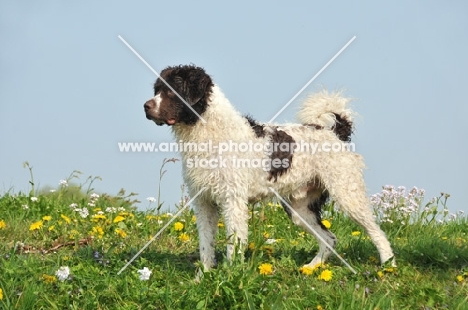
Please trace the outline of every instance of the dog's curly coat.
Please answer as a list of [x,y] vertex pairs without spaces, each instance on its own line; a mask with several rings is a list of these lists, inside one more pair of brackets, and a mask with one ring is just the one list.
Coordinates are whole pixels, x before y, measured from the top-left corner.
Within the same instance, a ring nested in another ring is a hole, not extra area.
[[[273,194],[271,188],[284,197],[288,203],[309,225],[304,224],[297,215],[284,206],[293,222],[311,233],[310,226],[330,245],[335,246],[337,237],[321,224],[320,209],[329,197],[356,222],[362,226],[378,249],[382,263],[392,259],[394,265],[392,249],[384,233],[376,224],[370,209],[362,173],[364,166],[361,156],[351,151],[333,152],[306,152],[294,150],[254,151],[240,152],[237,148],[223,152],[223,166],[206,168],[194,164],[194,160],[220,160],[218,150],[210,151],[192,148],[181,151],[184,179],[192,196],[206,188],[196,199],[194,208],[199,236],[201,261],[206,270],[214,265],[214,242],[217,229],[219,210],[224,218],[227,234],[232,239],[227,248],[227,258],[231,260],[236,241],[242,246],[247,243],[249,214],[247,204],[270,198]],[[313,143],[318,144],[350,141],[353,112],[347,108],[348,99],[337,93],[321,92],[307,97],[298,114],[298,119],[302,125],[296,124],[273,125],[259,123],[249,117],[243,116],[233,108],[218,86],[213,84],[211,77],[201,68],[190,65],[170,67],[163,70],[154,85],[154,96],[144,104],[146,117],[159,125],[170,124],[178,142],[205,143],[210,140],[213,145],[228,142],[232,145],[249,141],[266,145],[274,143]],[[332,252],[319,240],[319,252],[308,265],[313,266],[326,260]],[[260,160],[276,164],[268,167],[260,166],[238,165],[234,160],[240,158],[253,162]],[[204,119],[205,123],[179,98],[178,93]],[[165,80],[177,93],[176,95],[161,79]]]

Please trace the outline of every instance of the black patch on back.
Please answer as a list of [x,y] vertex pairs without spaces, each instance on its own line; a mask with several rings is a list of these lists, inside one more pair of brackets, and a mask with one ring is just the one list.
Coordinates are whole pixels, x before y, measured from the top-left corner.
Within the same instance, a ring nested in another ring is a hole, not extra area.
[[265,136],[264,125],[260,124],[249,115],[244,115],[244,119],[245,118],[257,137],[261,138]]
[[351,135],[353,132],[353,126],[352,122],[338,114],[334,113],[336,120],[335,124],[332,128],[333,132],[337,135],[340,140],[344,142],[350,142],[351,140]]
[[[273,132],[270,136],[270,142],[272,145],[272,152],[270,156],[271,162],[271,168],[270,168],[268,180],[274,179],[275,183],[277,180],[277,178],[286,173],[291,166],[292,162],[293,154],[293,145],[295,144],[295,140],[289,135],[285,132],[277,129],[278,128],[273,128]],[[281,150],[281,144],[288,145],[288,150]],[[286,167],[285,162],[287,165]]]
[[321,214],[322,208],[325,204],[327,201],[329,197],[329,195],[328,191],[324,191],[319,198],[315,200],[308,204],[308,209],[315,214],[317,221],[321,227],[322,229],[327,230],[327,229],[322,223],[321,218]]

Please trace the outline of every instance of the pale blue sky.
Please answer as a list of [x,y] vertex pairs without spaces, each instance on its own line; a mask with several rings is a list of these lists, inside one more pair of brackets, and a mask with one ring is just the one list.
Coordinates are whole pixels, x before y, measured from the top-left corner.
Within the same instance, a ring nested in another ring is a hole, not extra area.
[[[263,2],[177,2],[135,1],[123,3],[106,1],[1,1],[0,6],[0,133],[1,148],[0,169],[0,194],[12,188],[16,191],[28,189],[29,173],[21,164],[26,160],[33,164],[36,181],[42,186],[55,186],[74,169],[84,172],[83,181],[89,175],[100,175],[104,180],[95,184],[98,191],[116,195],[120,188],[139,193],[142,209],[147,207],[146,196],[156,196],[160,164],[165,157],[177,157],[177,154],[119,153],[117,142],[172,142],[169,128],[156,126],[145,118],[142,105],[151,95],[155,76],[117,37],[122,36],[158,71],[169,65],[192,63],[204,67],[240,111],[251,114],[260,121],[268,121],[354,35],[357,39],[277,118],[278,122],[292,121],[303,96],[323,86],[329,89],[346,89],[346,94],[355,98],[353,106],[360,115],[353,138],[368,167],[365,173],[369,194],[377,193],[386,184],[425,188],[429,199],[442,191],[450,193],[449,209],[468,211],[466,195],[468,188],[467,165],[468,105],[465,92],[468,84],[468,1],[410,1],[365,2],[347,1],[301,1],[286,5],[285,1]],[[162,187],[162,199],[169,207],[179,200],[182,181],[180,163],[168,164]]]

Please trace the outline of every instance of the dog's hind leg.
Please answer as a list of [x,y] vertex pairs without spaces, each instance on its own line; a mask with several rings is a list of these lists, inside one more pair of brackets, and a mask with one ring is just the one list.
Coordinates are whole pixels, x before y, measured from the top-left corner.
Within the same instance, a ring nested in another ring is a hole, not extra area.
[[219,217],[216,204],[198,198],[195,202],[194,212],[196,217],[196,221],[199,237],[200,260],[204,267],[205,271],[207,271],[215,265],[215,239],[217,231],[217,226]]
[[[383,264],[392,258],[392,265],[396,266],[392,249],[390,244],[385,234],[376,223],[372,212],[369,207],[370,203],[366,193],[361,167],[360,157],[348,157],[346,158],[340,157],[347,161],[340,165],[334,161],[335,166],[331,165],[327,167],[327,173],[320,176],[323,184],[327,189],[331,196],[336,202],[340,208],[358,224],[362,226],[379,251],[381,262]],[[349,159],[354,159],[356,161],[350,165]]]
[[[392,259],[391,266],[396,266],[394,255],[390,244],[385,234],[377,224],[374,218],[371,210],[368,206],[368,202],[358,205],[357,204],[346,210],[346,213],[357,223],[362,226],[373,242],[377,248],[379,252],[381,263],[383,264]],[[364,195],[362,195],[361,201],[368,198]],[[354,193],[356,196],[360,196],[360,194]],[[339,205],[343,206],[343,202]]]
[[292,213],[288,206],[282,205],[295,224],[301,227],[316,238],[319,244],[319,250],[317,254],[307,266],[313,267],[321,263],[325,262],[332,252],[329,247],[334,248],[337,242],[337,237],[322,224],[321,215],[321,209],[328,198],[328,193],[319,189],[313,189],[308,192],[306,197],[297,199],[292,199],[290,206],[296,211]]

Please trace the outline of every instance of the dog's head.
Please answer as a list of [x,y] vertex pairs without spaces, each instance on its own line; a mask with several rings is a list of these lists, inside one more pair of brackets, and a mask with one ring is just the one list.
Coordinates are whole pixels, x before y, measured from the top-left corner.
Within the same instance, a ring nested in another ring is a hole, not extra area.
[[144,108],[147,119],[152,120],[158,125],[166,124],[171,126],[182,123],[185,124],[195,124],[199,119],[192,109],[200,115],[205,111],[208,105],[208,100],[212,90],[213,84],[211,77],[205,73],[204,69],[191,65],[182,65],[180,66],[168,67],[163,70],[154,85],[154,97],[149,100],[144,104]]

